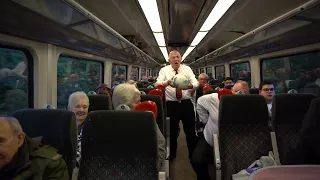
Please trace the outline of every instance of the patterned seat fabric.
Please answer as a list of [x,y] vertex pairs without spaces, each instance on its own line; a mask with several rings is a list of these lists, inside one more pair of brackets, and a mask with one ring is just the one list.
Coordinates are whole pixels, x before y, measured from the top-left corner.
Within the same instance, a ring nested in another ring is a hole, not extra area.
[[219,141],[221,161],[221,173],[222,179],[228,180],[232,180],[232,174],[235,174],[246,168],[262,156],[268,155],[268,151],[272,151],[272,147],[270,135],[270,129],[268,126],[268,111],[266,101],[262,96],[256,95],[244,95],[242,96],[222,96],[220,101],[219,116]]
[[219,139],[220,145],[220,156],[222,161],[221,164],[222,170],[221,175],[224,180],[232,180],[232,174],[235,174],[251,165],[254,161],[258,159],[262,156],[268,155],[268,152],[272,150],[269,128],[265,125],[253,124],[248,124],[244,125],[238,124],[230,124],[226,125],[222,125],[219,127],[220,133]]
[[118,179],[131,180],[143,179],[148,180],[157,180],[158,176],[157,161],[158,153],[156,129],[156,123],[154,117],[154,115],[150,112],[128,111],[97,111],[93,112],[90,112],[83,128],[82,137],[82,154],[79,172],[79,179],[87,180],[96,179],[101,179],[114,180]]
[[23,129],[27,136],[32,137],[37,137],[42,136],[43,138],[42,143],[50,145],[56,148],[63,157],[67,165],[69,172],[69,177],[71,177],[73,169],[75,168],[76,162],[77,138],[77,130],[76,121],[74,113],[66,110],[44,109],[23,109],[25,110],[20,110],[13,113],[13,117],[18,119]]
[[316,96],[312,94],[279,94],[274,97],[272,112],[272,119],[273,129],[276,134],[280,161],[282,164],[283,159],[290,148],[294,148],[296,144],[299,140],[299,131],[301,127],[302,122],[309,108],[311,102]]

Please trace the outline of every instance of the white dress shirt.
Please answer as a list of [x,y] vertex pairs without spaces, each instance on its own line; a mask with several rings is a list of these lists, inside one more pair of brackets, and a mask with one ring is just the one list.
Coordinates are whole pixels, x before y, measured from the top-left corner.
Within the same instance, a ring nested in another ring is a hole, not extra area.
[[205,124],[206,124],[204,130],[204,135],[205,139],[210,146],[213,146],[213,142],[212,135],[214,134],[218,134],[218,128],[219,108],[219,102],[218,95],[217,93],[214,93],[210,94],[204,95],[198,98],[196,109],[199,116],[199,121]]
[[[169,65],[164,67],[160,70],[159,75],[155,84],[155,86],[162,84],[166,85],[166,89],[165,93],[166,97],[166,101],[178,101],[178,99],[176,97],[176,88],[174,88],[169,85],[168,84],[168,80],[169,80],[176,75],[176,71],[173,69],[171,65]],[[193,86],[193,90],[197,88],[199,84],[192,70],[189,66],[183,65],[181,64],[179,68],[178,69],[178,74],[181,74],[186,76]],[[182,90],[182,100],[191,99],[191,93],[192,89],[187,89],[189,90]]]

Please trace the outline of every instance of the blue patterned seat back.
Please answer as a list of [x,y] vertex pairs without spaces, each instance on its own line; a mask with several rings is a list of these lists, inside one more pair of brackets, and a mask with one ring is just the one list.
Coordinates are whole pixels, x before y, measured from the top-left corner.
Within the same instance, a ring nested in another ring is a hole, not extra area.
[[80,162],[79,179],[88,180],[98,179],[115,180],[136,180],[140,179],[151,180],[158,180],[157,160],[158,154],[156,128],[156,123],[153,114],[149,112],[129,111],[96,111],[94,112],[90,112],[84,126],[82,137],[82,157]]
[[301,127],[302,122],[310,106],[311,102],[317,96],[313,94],[302,94],[278,94],[274,96],[272,111],[272,117],[273,131],[276,133],[278,149],[281,163],[286,154],[291,146],[294,146],[299,140],[299,131]]
[[256,160],[263,156],[268,155],[268,152],[272,150],[272,147],[270,135],[270,131],[268,125],[268,111],[266,101],[262,96],[256,95],[245,95],[241,96],[222,96],[220,101],[219,120],[219,140],[221,160],[221,175],[224,180],[232,180],[232,174],[235,174],[251,165]]

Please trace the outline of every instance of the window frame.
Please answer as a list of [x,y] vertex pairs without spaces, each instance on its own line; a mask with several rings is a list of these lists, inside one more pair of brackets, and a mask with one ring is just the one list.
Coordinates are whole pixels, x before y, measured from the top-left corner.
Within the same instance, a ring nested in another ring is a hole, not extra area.
[[104,61],[92,59],[89,58],[81,57],[74,55],[67,54],[61,53],[58,57],[57,62],[57,66],[59,62],[59,58],[62,57],[68,58],[72,58],[80,60],[95,62],[97,62],[101,64],[101,81],[103,82],[99,82],[101,83],[99,84],[104,83],[104,74],[105,70],[104,69]]
[[[271,60],[274,59],[287,57],[294,56],[309,54],[314,53],[320,53],[320,49],[313,49],[315,50],[311,50],[297,53],[292,52],[292,53],[285,54],[276,56],[272,56],[268,57],[260,58],[260,82],[264,81],[263,80],[263,72],[262,70],[263,62],[267,60]],[[290,66],[292,65],[290,61]]]
[[112,62],[111,68],[111,72],[112,76],[111,77],[111,82],[110,80],[111,84],[110,86],[112,87],[113,82],[113,78],[112,69],[113,65],[119,65],[127,67],[126,68],[126,81],[128,81],[128,65],[119,63]]
[[[27,60],[28,65],[27,63],[28,82],[28,94],[27,92],[28,100],[28,108],[34,108],[34,61],[33,57],[31,53],[27,48],[11,46],[0,44],[0,48],[4,48],[8,49],[17,50],[23,52]],[[30,68],[31,67],[33,68]]]
[[215,77],[213,78],[217,79],[217,70],[215,70],[219,67],[224,67],[224,75],[226,78],[225,71],[225,65],[216,65],[218,66],[214,66],[215,73]]

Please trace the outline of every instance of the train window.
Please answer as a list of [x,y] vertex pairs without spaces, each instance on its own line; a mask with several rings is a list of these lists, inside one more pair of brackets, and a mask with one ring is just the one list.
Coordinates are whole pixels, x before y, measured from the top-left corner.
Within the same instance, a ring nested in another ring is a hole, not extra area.
[[204,68],[200,68],[200,74],[203,73],[205,73]]
[[152,74],[151,69],[148,69],[148,76],[151,76]]
[[197,67],[195,70],[195,76],[197,76],[201,73],[199,73],[199,69]]
[[249,85],[250,88],[251,86],[251,76],[250,63],[248,62],[242,62],[244,63],[240,63],[232,64],[230,65],[231,77],[235,79],[236,80],[241,80],[246,81]]
[[121,84],[125,83],[127,79],[127,67],[126,65],[114,64],[113,62],[112,67],[112,88],[113,88],[118,85]]
[[33,107],[33,70],[32,57],[29,52],[25,50],[17,49],[6,47],[0,47],[0,115],[9,115],[13,112],[20,109],[24,109],[29,107]]
[[223,65],[219,66],[215,66],[215,79],[223,81],[225,78],[225,66]]
[[139,67],[132,67],[131,74],[131,80],[138,81],[139,79]]
[[57,70],[57,105],[59,109],[64,109],[67,107],[69,95],[77,91],[82,91],[86,92],[93,91],[103,82],[103,63],[99,61],[95,61],[62,55],[60,55],[58,59]]
[[210,67],[206,67],[206,74],[210,77],[212,77],[212,68]]
[[146,79],[147,73],[146,75],[147,71],[146,73],[146,68],[141,68],[141,79],[142,81],[145,77]]
[[276,93],[283,93],[293,89],[297,90],[299,92],[307,92],[306,90],[318,89],[320,85],[320,52],[309,52],[311,53],[298,54],[289,56],[266,59],[261,61],[261,69],[262,69],[261,73],[262,80],[266,79],[273,80],[275,83],[276,88]]

